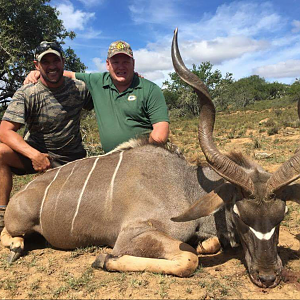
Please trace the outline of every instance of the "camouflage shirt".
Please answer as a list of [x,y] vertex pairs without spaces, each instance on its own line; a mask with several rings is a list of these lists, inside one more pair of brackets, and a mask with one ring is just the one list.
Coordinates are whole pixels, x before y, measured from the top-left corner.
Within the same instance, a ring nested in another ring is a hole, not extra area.
[[82,108],[89,109],[93,109],[93,102],[86,86],[82,81],[69,79],[65,77],[65,82],[61,87],[53,89],[48,88],[39,81],[37,84],[30,84],[22,86],[14,95],[2,119],[3,120],[19,123],[26,125],[25,135],[24,139],[33,147],[44,153],[52,154],[57,157],[67,158],[74,155],[83,157],[86,153],[82,144],[82,139],[80,131],[80,113]]

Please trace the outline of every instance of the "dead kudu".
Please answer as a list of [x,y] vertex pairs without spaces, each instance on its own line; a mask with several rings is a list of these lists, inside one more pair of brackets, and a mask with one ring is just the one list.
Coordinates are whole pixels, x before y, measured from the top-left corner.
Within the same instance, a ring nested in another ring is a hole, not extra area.
[[[92,265],[110,271],[146,271],[184,276],[190,276],[198,266],[197,252],[188,243],[197,236],[207,237],[216,235],[222,240],[233,245],[239,240],[243,245],[247,267],[252,281],[259,286],[266,287],[277,286],[281,277],[282,264],[277,252],[279,226],[284,217],[286,209],[285,200],[292,198],[294,188],[288,185],[299,177],[300,165],[298,152],[272,175],[264,171],[261,167],[238,154],[227,156],[220,153],[213,142],[213,131],[215,110],[206,88],[200,80],[185,68],[178,50],[176,30],[172,46],[172,57],[175,70],[184,81],[193,87],[198,95],[201,109],[199,121],[199,142],[210,166],[191,166],[181,157],[165,149],[153,145],[145,144],[125,150],[125,147],[107,155],[82,159],[48,171],[31,182],[10,200],[5,216],[5,228],[1,235],[2,244],[10,247],[12,261],[20,256],[24,247],[24,235],[36,232],[41,233],[52,246],[63,249],[69,249],[91,245],[107,245],[113,247],[112,254],[100,254]],[[217,214],[223,210],[226,224],[220,232],[213,222],[213,213]]]

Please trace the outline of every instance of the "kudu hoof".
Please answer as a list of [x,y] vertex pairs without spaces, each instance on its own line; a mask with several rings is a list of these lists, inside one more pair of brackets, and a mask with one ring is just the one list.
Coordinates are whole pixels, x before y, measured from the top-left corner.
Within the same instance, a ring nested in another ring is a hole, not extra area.
[[106,265],[107,260],[111,257],[113,257],[109,254],[99,254],[96,259],[92,264],[92,267],[98,269],[100,268],[106,270],[105,263]]
[[201,244],[200,242],[196,250],[198,255],[201,254],[214,254],[218,252],[221,248],[221,245],[218,238],[214,236],[206,240],[204,240]]
[[7,259],[7,261],[10,265],[12,263],[21,257],[23,250],[21,247],[15,247],[17,248],[12,248],[10,249],[10,253]]

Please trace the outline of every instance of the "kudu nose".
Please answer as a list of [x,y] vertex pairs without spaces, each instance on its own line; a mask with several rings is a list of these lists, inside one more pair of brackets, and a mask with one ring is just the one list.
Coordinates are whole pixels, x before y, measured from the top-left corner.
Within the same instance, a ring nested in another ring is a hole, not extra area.
[[262,274],[264,275],[259,275],[259,280],[260,278],[261,283],[267,287],[268,287],[274,284],[275,280],[276,280],[276,276],[273,274],[269,275],[271,274],[265,275],[267,274]]

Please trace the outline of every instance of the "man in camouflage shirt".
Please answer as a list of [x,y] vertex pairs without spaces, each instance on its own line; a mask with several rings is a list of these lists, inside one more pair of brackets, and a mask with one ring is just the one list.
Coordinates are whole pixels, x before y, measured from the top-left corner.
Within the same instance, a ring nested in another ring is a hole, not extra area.
[[[84,83],[78,80],[72,80],[63,76],[64,66],[64,60],[61,47],[56,43],[42,42],[36,50],[34,62],[36,69],[40,71],[41,76],[37,84],[27,84],[18,89],[4,115],[0,127],[0,149],[0,232],[4,224],[3,218],[12,187],[12,173],[20,175],[42,172],[46,170],[86,156],[86,152],[83,146],[80,131],[80,113],[82,108],[93,109],[92,99]],[[17,132],[24,124],[26,128],[26,133],[23,139]]]

